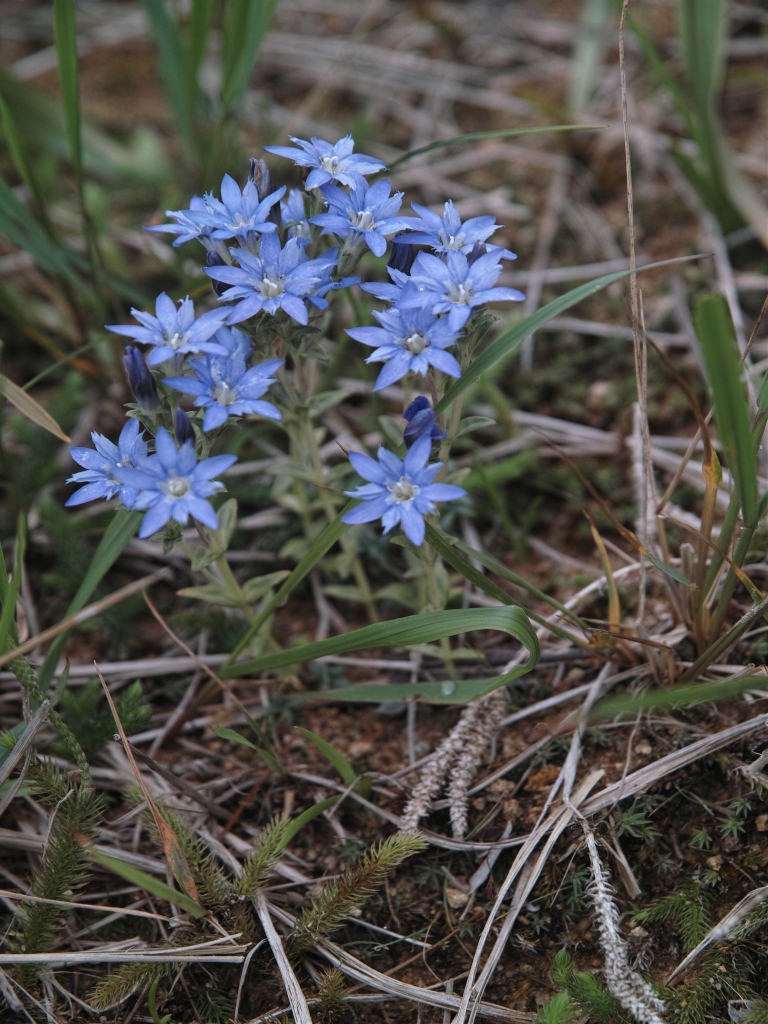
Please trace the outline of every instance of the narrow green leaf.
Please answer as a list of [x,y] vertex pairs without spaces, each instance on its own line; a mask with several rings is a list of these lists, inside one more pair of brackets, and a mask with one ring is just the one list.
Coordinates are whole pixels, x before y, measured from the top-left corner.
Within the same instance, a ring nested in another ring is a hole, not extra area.
[[20,177],[31,193],[32,197],[43,227],[49,232],[49,226],[45,196],[38,183],[37,179],[27,155],[25,142],[18,130],[16,121],[7,103],[0,92],[0,122],[6,144],[12,160]]
[[46,430],[63,441],[68,443],[70,439],[62,430],[52,416],[33,398],[23,389],[18,386],[3,374],[0,374],[0,394],[16,407],[20,413],[32,422]]
[[612,718],[619,715],[635,715],[639,713],[656,709],[683,706],[690,707],[698,704],[729,699],[749,690],[768,690],[768,680],[761,674],[730,679],[713,681],[704,681],[668,689],[654,689],[635,694],[624,694],[603,699],[594,706],[589,717],[594,720]]
[[89,856],[100,866],[126,880],[130,883],[155,896],[183,909],[196,918],[203,918],[206,914],[205,909],[195,900],[186,894],[169,886],[160,880],[132,865],[94,849],[90,849]]
[[186,88],[189,95],[193,94],[199,89],[197,77],[207,44],[214,6],[213,0],[192,0],[187,44],[186,49]]
[[62,96],[62,103],[72,162],[79,191],[82,192],[83,171],[77,35],[74,0],[54,0],[54,36],[58,62],[58,72]]
[[528,647],[529,633],[533,638],[533,650],[538,651],[538,645],[528,620],[519,608],[491,608],[450,610],[425,613],[373,624],[329,639],[295,647],[233,665],[224,666],[221,673],[225,677],[249,675],[287,666],[306,663],[319,657],[384,646],[408,646],[430,642],[466,632],[481,630],[497,630],[508,633],[518,639],[524,623],[526,640],[522,641]]
[[176,130],[187,150],[191,151],[194,141],[194,135],[192,119],[192,98],[190,94],[191,85],[185,73],[185,66],[183,46],[178,24],[169,11],[165,0],[142,0],[142,5],[148,17],[151,34],[158,52],[158,65],[169,104],[173,114]]
[[742,380],[742,368],[729,311],[725,300],[719,293],[702,296],[696,307],[695,324],[706,366],[713,397],[715,419],[728,464],[740,492],[744,523],[747,528],[756,528],[759,516],[756,451],[752,442],[749,411],[745,389]]
[[685,574],[662,561],[646,550],[645,555],[652,564],[664,574],[670,578],[689,587],[693,587],[693,581],[688,578]]
[[290,822],[279,845],[278,850],[282,851],[301,829],[309,822],[324,812],[324,811],[333,807],[343,799],[343,796],[341,795],[329,797],[315,804]]
[[480,141],[485,139],[511,137],[549,132],[555,132],[575,130],[593,130],[605,128],[604,124],[595,124],[587,125],[571,124],[517,129],[495,130],[470,133],[433,142],[410,151],[397,158],[389,167],[390,172],[403,163],[413,158],[434,150],[466,142]]
[[[489,345],[473,362],[461,378],[454,383],[436,405],[434,410],[436,414],[444,411],[452,405],[456,398],[482,377],[501,360],[508,359],[516,350],[525,338],[544,324],[572,306],[598,292],[614,282],[629,276],[632,270],[627,269],[602,276],[577,287],[547,304],[506,331]],[[699,256],[689,256],[647,264],[636,269],[638,273],[652,269],[700,258]]]
[[278,0],[230,0],[226,6],[224,30],[225,40],[222,57],[223,79],[221,97],[222,108],[229,112],[237,109],[247,88],[250,75],[259,49],[273,17]]
[[[90,563],[85,576],[64,615],[65,618],[78,612],[85,606],[98,585],[135,534],[142,517],[142,513],[123,511],[115,513]],[[70,633],[66,632],[59,635],[51,646],[38,674],[38,679],[41,690],[45,693],[49,685]]]
[[217,736],[230,742],[238,743],[251,749],[259,754],[271,770],[277,773],[282,773],[283,767],[268,747],[255,744],[236,731],[226,727],[216,726],[214,730]]
[[346,528],[341,521],[341,516],[355,505],[355,501],[350,501],[312,544],[308,552],[304,555],[272,598],[268,601],[255,620],[235,647],[225,668],[230,667],[234,658],[242,651],[276,609],[282,605],[296,586],[304,579],[338,540]]
[[699,107],[702,112],[712,105],[720,87],[724,67],[725,7],[723,0],[680,0],[678,6],[679,28],[686,74],[695,92]]
[[4,180],[0,177],[0,233],[4,234],[13,245],[31,255],[40,269],[54,277],[62,276],[77,289],[78,293],[88,301],[94,302],[94,292],[83,280],[77,270],[79,264],[85,265],[78,256],[60,244],[53,241],[40,226],[27,209],[22,205]]
[[357,781],[358,776],[351,764],[336,747],[311,730],[296,726],[296,730],[311,740],[320,751],[336,769],[346,785],[352,785]]
[[[14,645],[12,641],[8,646],[8,641],[13,625],[16,606],[21,585],[26,544],[26,519],[20,514],[17,523],[16,546],[13,571],[10,582],[4,580],[2,613],[0,617],[0,652],[5,653],[7,649],[12,649]],[[5,564],[3,559],[3,570],[5,573]]]

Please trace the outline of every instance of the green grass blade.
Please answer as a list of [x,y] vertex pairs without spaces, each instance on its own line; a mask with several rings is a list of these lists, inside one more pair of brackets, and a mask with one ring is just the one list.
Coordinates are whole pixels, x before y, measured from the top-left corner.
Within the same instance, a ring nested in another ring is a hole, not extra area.
[[705,362],[713,397],[715,419],[729,466],[740,492],[745,527],[754,529],[757,525],[759,509],[757,470],[754,445],[752,441],[749,411],[745,389],[742,380],[742,367],[730,315],[725,299],[719,293],[702,296],[696,307],[695,325]]
[[603,61],[607,39],[607,30],[610,24],[610,16],[613,6],[613,0],[584,0],[579,17],[578,34],[571,63],[572,67],[569,85],[569,116],[578,117],[586,110],[595,88],[603,73]]
[[[2,601],[2,613],[0,617],[0,651],[4,653],[8,646],[7,642],[13,626],[15,611],[22,580],[24,557],[26,546],[26,520],[20,515],[17,523],[16,546],[13,571],[9,582],[6,575],[4,581]],[[4,557],[2,567],[4,574],[6,571]],[[9,648],[14,646],[12,641]]]
[[712,106],[721,84],[724,66],[725,16],[725,0],[680,0],[678,5],[679,31],[686,74],[695,93],[701,113]]
[[[444,412],[466,390],[500,361],[510,357],[526,337],[565,310],[603,289],[609,285],[630,275],[632,271],[628,269],[601,276],[575,288],[547,304],[506,331],[489,345],[473,362],[463,376],[452,385],[435,407],[435,413]],[[699,256],[688,256],[648,264],[636,269],[639,272],[700,258]]]
[[300,560],[270,601],[264,606],[255,620],[235,647],[227,664],[229,666],[234,658],[241,652],[275,610],[285,602],[292,591],[308,574],[341,536],[345,528],[341,521],[341,516],[356,504],[351,500],[332,522],[328,525],[314,542],[305,556]]
[[225,14],[224,39],[222,58],[223,78],[221,96],[221,104],[224,111],[231,112],[238,107],[245,93],[256,56],[276,10],[278,0],[229,0]]
[[[102,539],[92,559],[85,576],[64,615],[65,618],[78,612],[84,607],[100,582],[137,531],[142,517],[142,513],[120,511],[115,514]],[[45,693],[49,685],[70,633],[65,632],[55,639],[37,676],[41,690]]]
[[[385,646],[410,646],[428,643],[462,633],[478,630],[500,630],[516,637],[522,620],[530,631],[530,624],[519,608],[492,608],[449,610],[425,613],[373,624],[325,640],[298,646],[233,665],[225,666],[221,673],[225,677],[253,674],[287,666],[303,664],[320,657]],[[538,642],[531,630],[534,646]]]
[[206,910],[195,900],[186,894],[169,886],[159,879],[122,860],[115,858],[92,848],[89,852],[90,858],[102,867],[132,884],[153,895],[183,909],[196,918],[203,918],[206,914]]
[[184,52],[179,26],[169,11],[165,0],[142,0],[142,5],[148,17],[151,34],[158,53],[158,64],[167,98],[173,115],[175,128],[184,146],[191,153],[194,143],[194,134],[192,120],[192,101],[185,72]]
[[768,686],[765,675],[750,675],[732,679],[698,682],[688,685],[674,687],[670,689],[654,689],[635,694],[623,694],[619,696],[606,698],[595,705],[590,715],[591,720],[612,718],[619,715],[632,715],[661,708],[680,707],[690,707],[703,703],[733,698],[748,690],[765,690]]
[[0,177],[0,231],[16,247],[28,253],[41,270],[53,277],[64,277],[87,300],[91,302],[95,301],[94,293],[75,270],[79,261],[76,255],[50,238],[26,208],[22,205],[4,180]]
[[205,53],[214,6],[213,0],[192,0],[192,4],[186,50],[186,67],[187,93],[191,95],[199,89],[197,78],[201,63]]
[[326,810],[335,806],[344,797],[340,794],[336,796],[329,797],[315,804],[290,822],[279,845],[278,850],[282,851],[301,829],[309,822],[320,815]]
[[320,751],[336,769],[345,784],[349,786],[357,782],[358,776],[351,764],[333,745],[311,730],[298,726],[294,728],[309,739]]
[[[301,693],[290,698],[290,704],[301,704],[313,700],[371,703],[397,702],[416,698],[423,702],[435,704],[462,704],[487,694],[522,676],[535,667],[540,655],[538,640],[525,613],[519,607],[509,607],[502,609],[474,609],[471,611],[502,611],[508,616],[504,630],[520,642],[530,652],[528,661],[499,676],[489,678],[460,681],[445,680],[441,682],[390,684],[363,684],[312,693]],[[415,620],[424,616],[412,616]]]
[[443,140],[439,140],[424,146],[419,147],[400,156],[387,168],[390,172],[408,160],[437,149],[443,148],[467,142],[480,141],[486,139],[512,137],[549,132],[602,129],[607,126],[600,124],[583,125],[579,124],[546,126],[530,128],[494,130],[469,133]]
[[58,70],[64,115],[72,162],[79,191],[82,192],[83,170],[77,34],[74,0],[54,0],[54,37],[58,63]]
[[44,193],[40,188],[37,179],[27,155],[25,141],[19,131],[14,117],[8,105],[0,92],[0,123],[5,141],[12,160],[20,177],[31,193],[39,218],[46,232],[50,233],[50,227]]

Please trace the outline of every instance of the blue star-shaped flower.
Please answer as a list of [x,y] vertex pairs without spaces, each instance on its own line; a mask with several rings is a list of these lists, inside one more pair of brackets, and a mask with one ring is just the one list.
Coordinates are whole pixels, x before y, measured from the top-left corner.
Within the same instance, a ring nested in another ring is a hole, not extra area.
[[273,314],[282,309],[295,320],[304,325],[308,324],[308,314],[304,299],[323,283],[327,262],[323,257],[309,261],[304,246],[298,238],[290,238],[282,250],[277,235],[264,235],[261,241],[258,257],[241,249],[231,249],[231,255],[240,263],[239,267],[225,266],[205,268],[205,273],[217,281],[222,281],[232,286],[220,297],[220,301],[237,302],[227,318],[227,324],[242,322],[262,311]]
[[310,190],[334,180],[351,187],[356,176],[371,174],[386,168],[381,161],[369,156],[353,153],[354,141],[351,136],[346,136],[333,145],[313,136],[310,142],[290,136],[291,141],[300,149],[281,146],[270,146],[264,147],[266,151],[292,160],[297,166],[312,168],[306,182],[306,189]]
[[[402,241],[430,246],[435,252],[445,252],[454,251],[469,255],[472,251],[475,242],[484,242],[500,227],[491,216],[481,216],[470,218],[463,224],[452,201],[445,202],[443,217],[418,204],[412,204],[412,209],[418,214],[418,218],[403,218],[403,225],[415,233],[402,236]],[[515,254],[503,249],[504,258],[512,259],[517,258]],[[498,247],[489,245],[489,251]]]
[[287,228],[289,237],[296,237],[306,239],[310,239],[310,227],[306,215],[303,195],[300,189],[291,189],[288,193],[286,200],[280,204],[283,226]]
[[107,330],[132,338],[141,343],[155,346],[147,361],[149,366],[155,366],[177,355],[197,354],[203,352],[225,354],[226,349],[211,339],[225,319],[226,311],[214,308],[195,319],[193,302],[188,298],[179,301],[179,308],[166,293],[161,293],[156,300],[156,316],[132,308],[131,313],[142,326],[122,325],[106,326]]
[[475,307],[494,301],[523,301],[526,295],[515,289],[493,286],[502,270],[498,262],[503,258],[503,250],[495,248],[471,262],[462,253],[451,251],[445,253],[445,261],[433,255],[422,252],[416,258],[410,280],[405,286],[399,300],[401,307],[426,306],[435,314],[446,313],[449,326],[458,331],[465,325]]
[[224,488],[222,483],[211,478],[231,467],[237,456],[225,455],[205,459],[198,463],[193,444],[189,440],[177,448],[171,436],[162,426],[156,436],[156,454],[140,460],[137,468],[121,468],[117,470],[121,481],[139,491],[133,507],[148,510],[142,521],[138,536],[143,539],[157,532],[172,518],[183,526],[191,516],[212,530],[218,527],[218,518],[207,498]]
[[191,200],[189,210],[166,211],[166,215],[176,220],[176,224],[151,225],[146,228],[150,231],[177,234],[173,246],[179,246],[195,237],[208,249],[216,247],[209,240],[219,241],[236,238],[244,244],[253,244],[256,235],[275,232],[278,226],[269,219],[271,209],[286,194],[284,186],[260,201],[257,187],[250,178],[241,192],[236,180],[226,173],[221,182],[221,200],[216,199],[212,193],[206,193],[203,200],[196,196]]
[[309,287],[305,296],[307,301],[319,309],[324,310],[328,307],[328,302],[324,297],[328,292],[351,286],[360,283],[360,278],[356,276],[347,276],[334,281],[332,274],[337,265],[339,252],[338,247],[331,247],[313,261],[318,265],[320,276],[318,283]]
[[345,493],[352,497],[362,499],[360,504],[342,516],[342,522],[349,524],[367,523],[381,518],[385,535],[399,522],[409,540],[417,547],[423,543],[425,532],[424,517],[436,511],[435,501],[455,500],[467,494],[464,489],[454,485],[432,483],[442,463],[427,464],[431,451],[432,439],[424,434],[413,445],[402,460],[382,447],[378,451],[378,461],[360,453],[350,453],[350,461],[359,474],[369,483]]
[[406,286],[410,280],[409,275],[393,266],[388,265],[386,269],[392,283],[382,282],[368,282],[361,285],[361,289],[373,295],[380,300],[394,304],[398,303]]
[[203,431],[210,431],[224,424],[229,417],[256,414],[275,420],[282,419],[282,415],[276,407],[268,402],[259,400],[274,381],[273,373],[283,364],[283,360],[267,360],[247,370],[243,353],[237,350],[227,357],[211,356],[189,360],[189,365],[196,377],[184,376],[165,378],[164,383],[182,393],[196,396],[194,406],[206,409],[203,422]]
[[410,371],[424,375],[431,365],[456,379],[461,376],[460,366],[456,359],[444,350],[454,344],[458,337],[458,330],[452,330],[447,318],[436,319],[429,307],[395,308],[382,312],[373,312],[382,327],[358,327],[347,332],[352,338],[364,344],[375,347],[375,351],[365,361],[385,363],[374,385],[373,391],[380,390],[405,376]]
[[66,506],[75,506],[99,498],[110,499],[119,492],[121,502],[128,508],[134,507],[138,492],[134,488],[123,483],[116,475],[122,468],[135,466],[147,455],[147,444],[143,437],[140,423],[132,418],[127,421],[120,433],[117,445],[95,431],[90,434],[96,450],[83,447],[74,447],[69,450],[73,460],[85,469],[72,475],[67,481],[84,484],[66,500]]
[[395,232],[402,226],[401,219],[395,216],[401,205],[403,193],[399,192],[390,197],[390,183],[384,179],[369,186],[362,178],[357,176],[349,193],[334,185],[323,185],[321,190],[329,206],[329,212],[321,213],[310,219],[310,223],[321,226],[323,235],[332,233],[343,239],[352,234],[350,242],[353,247],[358,247],[364,241],[376,256],[382,256],[386,250],[386,236]]

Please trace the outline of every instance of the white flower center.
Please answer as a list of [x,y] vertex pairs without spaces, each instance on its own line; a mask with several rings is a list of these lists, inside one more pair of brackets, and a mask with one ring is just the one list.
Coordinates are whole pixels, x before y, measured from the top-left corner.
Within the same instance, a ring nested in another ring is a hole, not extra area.
[[176,498],[180,498],[187,494],[190,489],[188,479],[181,477],[171,477],[165,484],[166,493],[171,497]]
[[221,381],[212,392],[212,397],[218,404],[226,406],[232,405],[237,399],[235,391],[227,382]]
[[350,216],[352,226],[362,231],[368,231],[375,229],[375,219],[373,214],[368,210],[363,210],[355,214]]
[[275,281],[271,279],[265,274],[259,289],[262,295],[266,298],[273,298],[284,292],[285,289],[282,280]]
[[457,251],[460,250],[463,244],[463,235],[458,236],[450,235],[449,235],[441,231],[440,240],[444,248]]
[[167,339],[167,346],[175,350],[176,350],[186,344],[186,335],[182,334],[177,331],[172,336]]
[[339,166],[339,157],[334,155],[335,156],[325,156],[320,159],[320,169],[332,174],[335,174]]
[[467,287],[463,283],[459,283],[451,288],[448,293],[450,301],[456,304],[470,304],[473,294],[472,289]]
[[404,346],[407,350],[416,355],[420,354],[430,343],[428,338],[418,332],[415,332],[405,339]]
[[420,492],[420,487],[410,481],[404,476],[397,481],[386,486],[390,492],[395,503],[400,504],[406,504],[412,501]]

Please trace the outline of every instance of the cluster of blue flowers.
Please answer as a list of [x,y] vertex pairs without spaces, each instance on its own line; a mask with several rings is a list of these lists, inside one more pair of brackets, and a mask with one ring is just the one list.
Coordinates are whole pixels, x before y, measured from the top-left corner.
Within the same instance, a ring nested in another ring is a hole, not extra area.
[[[266,162],[253,159],[244,189],[225,174],[218,199],[210,193],[192,198],[189,209],[166,212],[172,222],[150,226],[148,230],[173,234],[175,247],[197,238],[206,250],[205,267],[219,302],[216,308],[197,315],[189,297],[176,302],[164,292],[157,298],[154,313],[132,309],[137,325],[112,325],[107,329],[147,348],[146,356],[133,344],[125,349],[124,365],[137,402],[116,444],[94,431],[92,448],[71,448],[73,460],[84,469],[69,479],[82,485],[68,500],[69,505],[118,496],[126,508],[145,511],[139,536],[150,537],[172,520],[184,526],[190,517],[214,529],[218,519],[208,499],[224,486],[214,478],[234,464],[235,456],[197,457],[206,434],[220,430],[231,418],[256,415],[280,421],[281,410],[263,398],[283,364],[282,358],[255,361],[256,349],[250,336],[234,326],[251,320],[257,340],[265,315],[289,331],[292,322],[305,328],[314,312],[327,309],[329,292],[360,283],[351,273],[366,248],[381,258],[392,240],[388,270],[391,283],[369,283],[361,287],[390,305],[374,315],[380,326],[350,329],[348,335],[374,350],[366,362],[384,363],[373,390],[388,387],[411,372],[424,377],[432,368],[457,379],[462,367],[448,349],[456,345],[475,310],[490,301],[520,301],[525,297],[514,289],[495,287],[503,260],[515,255],[486,241],[498,227],[493,217],[474,217],[462,223],[451,201],[445,204],[443,217],[414,203],[415,217],[398,216],[403,198],[383,179],[370,184],[364,177],[386,169],[376,158],[356,153],[350,135],[334,144],[290,138],[295,147],[266,147],[267,151],[292,160],[305,174],[305,190],[274,188]],[[459,486],[433,482],[442,464],[429,462],[433,440],[445,437],[426,398],[417,398],[405,412],[405,459],[380,448],[377,460],[353,452],[349,461],[368,484],[348,493],[362,502],[343,517],[348,524],[381,520],[386,534],[398,523],[415,546],[424,542],[424,517],[435,511],[435,502],[457,499],[465,493]],[[189,417],[171,399],[175,392],[195,398]],[[155,436],[152,454],[140,427]],[[338,244],[322,250],[324,236],[333,236]],[[428,246],[433,252],[415,251],[415,245]]]

